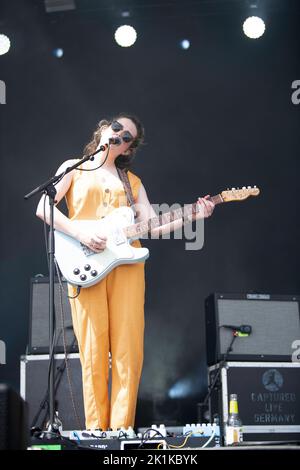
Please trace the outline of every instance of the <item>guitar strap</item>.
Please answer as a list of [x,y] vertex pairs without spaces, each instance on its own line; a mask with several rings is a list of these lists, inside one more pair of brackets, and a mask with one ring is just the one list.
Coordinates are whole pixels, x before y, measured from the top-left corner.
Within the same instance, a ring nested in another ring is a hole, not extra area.
[[126,170],[122,170],[119,168],[117,168],[118,173],[121,180],[123,184],[128,203],[134,213],[134,217],[135,219],[138,215],[138,214],[135,208],[135,205],[132,191],[128,176]]

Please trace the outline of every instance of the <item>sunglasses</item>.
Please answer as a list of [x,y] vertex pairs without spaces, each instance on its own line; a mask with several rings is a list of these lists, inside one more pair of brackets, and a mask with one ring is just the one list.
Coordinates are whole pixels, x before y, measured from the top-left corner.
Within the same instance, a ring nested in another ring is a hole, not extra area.
[[[132,142],[135,139],[129,131],[124,131],[120,137],[122,138],[123,142],[128,143]],[[120,122],[116,121],[112,121],[111,126],[111,127],[114,132],[118,132],[124,129],[123,125]]]

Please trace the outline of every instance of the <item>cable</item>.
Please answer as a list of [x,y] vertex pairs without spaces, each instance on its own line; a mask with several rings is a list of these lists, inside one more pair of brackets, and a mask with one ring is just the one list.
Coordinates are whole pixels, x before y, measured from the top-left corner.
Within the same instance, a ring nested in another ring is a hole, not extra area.
[[[48,386],[47,390],[49,390],[50,378],[50,373],[51,365],[53,362],[53,356],[54,346],[56,338],[56,323],[55,319],[56,317],[56,313],[54,316],[53,322],[54,334],[52,340],[52,345],[49,344],[49,358],[48,377],[47,382]],[[46,219],[46,196],[45,194],[43,204],[43,211],[44,215],[43,219],[45,245],[46,251],[46,257],[49,271],[49,262],[48,241],[48,237]],[[46,403],[47,403],[47,408],[42,425],[45,421],[49,410],[49,403],[47,394],[44,400],[43,400],[37,413],[32,422],[32,426],[34,426],[40,414]],[[55,312],[55,305],[54,307],[54,314]]]
[[56,259],[54,259],[54,261],[56,269],[57,276],[60,286],[61,289],[69,299],[74,299],[78,297],[80,293],[81,289],[81,286],[77,286],[77,292],[75,296],[70,296],[66,290],[65,290],[63,286],[60,272],[58,264]]
[[63,308],[62,297],[62,293],[61,282],[59,286],[60,296],[60,309],[61,313],[62,333],[64,350],[65,362],[66,367],[67,375],[69,390],[71,398],[74,415],[76,419],[76,420],[80,430],[81,428],[81,424],[77,408],[75,401],[72,384],[71,373],[69,366],[68,359],[66,340],[65,331],[65,321]]
[[[181,445],[177,446],[169,444],[167,444],[169,449],[178,449],[183,448],[186,444],[188,440],[193,434],[193,432],[189,432],[191,433],[187,434],[184,441]],[[157,448],[160,448],[161,444],[162,443],[160,443]]]
[[[110,148],[110,144],[108,144],[108,146],[107,150],[106,155],[103,162],[97,167],[91,169],[75,168],[75,170],[80,171],[94,171],[102,167],[106,161],[107,160]],[[63,174],[62,177],[64,176]]]
[[[48,268],[49,268],[48,247],[48,236],[47,232],[46,213],[46,197],[47,197],[46,193],[44,193],[43,212],[44,218],[43,216],[44,228],[44,234],[45,242],[47,257]],[[94,171],[102,167],[106,161],[107,160],[110,148],[110,144],[108,144],[107,151],[103,162],[97,167],[90,169],[85,169],[75,168],[75,170],[80,171]],[[59,179],[54,183],[54,187],[55,186],[63,179],[67,172],[68,167],[61,175]]]
[[[163,434],[157,430],[152,429],[154,428],[149,428],[145,430],[142,436],[141,442],[139,448],[142,448],[144,444],[148,441],[151,441],[157,435],[161,436],[165,442],[168,450],[169,446],[165,436],[163,436]],[[153,433],[151,436],[147,437],[147,433],[151,431]],[[161,443],[157,444],[160,445],[161,445]]]
[[[48,377],[47,381],[48,385],[44,397],[40,403],[39,408],[31,423],[31,428],[35,427],[41,413],[43,409],[45,409],[45,413],[43,418],[41,422],[41,427],[45,426],[47,418],[49,411],[49,401],[48,403],[49,395],[49,369],[48,371]],[[59,334],[57,334],[56,325],[56,313],[54,319],[55,329],[53,341],[54,349],[56,348],[61,334],[65,333],[65,329],[60,329]],[[57,392],[62,375],[63,369],[61,365],[56,368],[57,372],[55,380],[55,394]],[[62,281],[60,275],[59,271],[57,271],[58,278],[61,288],[63,289]],[[51,346],[49,353],[49,358],[52,353],[53,347]],[[62,301],[61,294],[60,295],[61,302]],[[74,347],[72,343],[71,348]],[[63,365],[65,362],[63,359]],[[74,339],[75,342],[75,336]],[[57,268],[57,263],[56,266]]]
[[[168,448],[171,449],[180,449],[185,447],[188,440],[193,436],[195,436],[195,434],[200,434],[202,437],[203,433],[194,433],[192,431],[185,435],[186,436],[184,442],[180,445],[176,446],[174,445],[168,444]],[[216,431],[214,430],[212,434],[208,440],[201,448],[204,448],[208,446],[215,436],[216,435]],[[160,443],[157,448],[159,449],[161,447],[162,443]]]
[[216,430],[214,430],[212,434],[208,440],[201,448],[204,448],[208,446],[215,436],[216,434]]
[[48,271],[49,269],[49,265],[48,246],[48,233],[46,219],[46,195],[44,195],[43,208],[43,216],[44,214],[43,221],[44,235],[44,239],[46,251],[46,256],[48,267]]
[[224,357],[222,361],[220,361],[218,369],[214,378],[212,382],[208,387],[208,391],[204,399],[200,404],[202,407],[206,406],[209,399],[218,379],[220,375],[223,366],[227,360],[228,354],[231,352],[233,344],[237,336],[238,335],[234,333],[231,341],[224,355]]
[[[51,367],[54,367],[54,355],[56,339],[56,323],[55,319],[56,317],[56,313],[54,316],[53,322],[54,332],[51,346],[49,343],[49,358],[48,377],[48,382],[47,380],[48,386],[48,392],[50,388],[50,375]],[[47,402],[47,411],[44,420],[45,422],[46,417],[49,412],[49,399]],[[54,309],[55,311],[55,306]]]
[[80,442],[80,438],[77,432],[75,431],[73,431],[73,434],[76,438],[80,446],[81,440]]
[[46,420],[49,413],[49,391],[50,371],[50,367],[51,363],[50,361],[53,361],[54,357],[53,353],[54,347],[55,337],[56,335],[54,330],[53,341],[51,347],[49,345],[49,363],[47,379],[47,389],[44,398],[40,404],[39,410],[38,411],[33,419],[31,424],[31,428],[35,427],[35,425],[37,421],[38,420],[42,410],[43,409],[47,406],[44,417],[41,423],[41,427],[45,426]]

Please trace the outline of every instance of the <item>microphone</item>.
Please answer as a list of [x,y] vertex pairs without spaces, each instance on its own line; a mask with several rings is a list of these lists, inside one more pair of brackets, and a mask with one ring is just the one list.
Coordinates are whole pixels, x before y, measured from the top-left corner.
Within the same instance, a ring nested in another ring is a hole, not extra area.
[[105,145],[101,145],[98,150],[99,151],[103,151],[107,150],[108,146],[108,144],[103,144]]
[[105,144],[100,146],[98,150],[99,151],[103,151],[107,150],[107,149],[109,145],[110,144],[119,145],[123,142],[122,141],[120,137],[112,137],[110,138],[109,139],[109,144],[108,143]]
[[109,141],[110,144],[119,145],[123,142],[122,141],[120,137],[111,137],[110,136]]
[[222,325],[223,328],[231,329],[231,330],[240,332],[241,333],[250,335],[252,332],[252,327],[249,325],[242,325],[238,326],[230,325]]

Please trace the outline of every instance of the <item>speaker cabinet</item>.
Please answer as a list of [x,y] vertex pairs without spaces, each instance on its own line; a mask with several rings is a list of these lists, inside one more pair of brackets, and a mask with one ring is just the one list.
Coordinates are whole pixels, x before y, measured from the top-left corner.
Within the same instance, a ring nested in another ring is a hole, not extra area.
[[[30,312],[29,331],[28,354],[49,354],[49,277],[35,277],[31,279],[31,291]],[[58,280],[55,280],[55,322],[56,340],[55,353],[64,353],[63,342],[63,333],[61,311],[61,302],[62,304],[64,319],[64,329],[67,348],[68,352],[78,353],[78,345],[74,333],[72,323],[71,310],[69,300],[67,296],[67,284],[64,280],[62,283],[64,289],[60,298],[60,288]]]
[[232,331],[223,327],[223,325],[251,325],[252,333],[248,336],[235,338],[232,350],[228,355],[228,361],[291,361],[293,352],[293,342],[300,339],[299,296],[275,296],[267,294],[222,294],[216,293],[210,295],[205,301],[206,337],[207,361],[210,366],[223,360],[232,338]]
[[29,434],[26,403],[22,399],[14,390],[5,384],[0,384],[0,450],[23,450],[27,448],[29,441]]
[[[70,388],[66,370],[64,354],[57,354],[55,357],[54,369],[55,379],[55,408],[58,412],[58,416],[62,423],[63,430],[67,430],[84,429],[85,424],[83,403],[81,367],[79,358],[79,354],[68,354],[68,364],[75,408],[74,410]],[[46,400],[47,402],[49,355],[29,355],[21,357],[20,370],[20,390],[22,398],[28,403],[28,419],[30,427],[35,426],[45,429],[45,425],[48,419],[48,411],[47,404],[39,411],[41,405]]]

